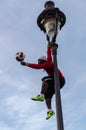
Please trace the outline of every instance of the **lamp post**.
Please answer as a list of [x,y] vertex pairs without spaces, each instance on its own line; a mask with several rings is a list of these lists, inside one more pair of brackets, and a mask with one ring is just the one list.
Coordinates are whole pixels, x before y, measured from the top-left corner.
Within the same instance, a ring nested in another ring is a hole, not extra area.
[[52,1],[47,1],[44,5],[45,9],[42,12],[38,17],[37,19],[37,23],[40,29],[46,34],[47,40],[47,41],[51,43],[52,47],[52,53],[54,65],[54,73],[55,85],[55,89],[56,105],[56,109],[57,125],[57,130],[64,130],[63,119],[62,110],[61,101],[60,86],[59,80],[59,76],[57,72],[58,67],[57,60],[57,52],[58,44],[55,43],[56,39],[56,37],[58,33],[64,25],[66,21],[66,18],[63,12],[58,9],[60,8],[56,8],[54,2]]

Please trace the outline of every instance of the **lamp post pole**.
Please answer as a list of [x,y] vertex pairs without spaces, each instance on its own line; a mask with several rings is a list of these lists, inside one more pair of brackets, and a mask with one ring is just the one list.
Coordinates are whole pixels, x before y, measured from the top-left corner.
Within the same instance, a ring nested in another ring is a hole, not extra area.
[[57,130],[64,130],[63,119],[62,111],[61,100],[60,88],[59,77],[57,69],[58,69],[57,58],[57,51],[58,45],[55,43],[57,34],[58,34],[59,30],[61,30],[61,29],[64,25],[66,21],[66,18],[63,12],[58,9],[60,8],[55,8],[55,5],[53,1],[47,1],[44,6],[45,8],[42,12],[38,17],[37,19],[37,23],[41,30],[45,33],[46,33],[48,43],[49,42],[50,42],[52,47],[51,46],[53,59],[54,65],[54,75],[55,85],[55,89],[56,105],[56,115],[57,119],[56,117],[57,121]]
[[58,73],[57,72],[58,67],[57,58],[57,51],[58,45],[54,43],[52,43],[52,51],[54,66],[54,73],[55,87],[55,91],[56,105],[56,110],[57,124],[57,130],[64,130],[63,117],[62,111],[61,100],[60,88],[59,77]]

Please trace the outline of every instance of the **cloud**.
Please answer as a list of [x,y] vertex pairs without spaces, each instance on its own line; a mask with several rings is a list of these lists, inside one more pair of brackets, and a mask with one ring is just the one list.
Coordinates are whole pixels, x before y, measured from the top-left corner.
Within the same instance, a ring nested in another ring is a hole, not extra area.
[[[45,118],[47,110],[45,103],[41,103],[33,102],[30,98],[40,92],[41,82],[41,77],[47,75],[39,70],[33,70],[29,68],[23,67],[15,60],[15,53],[20,50],[24,52],[26,56],[25,60],[29,62],[37,62],[37,58],[42,55],[46,54],[46,36],[41,32],[36,23],[37,17],[41,12],[44,8],[43,6],[46,1],[42,0],[39,2],[24,0],[4,0],[0,2],[0,59],[0,130],[28,130],[28,128],[32,130],[37,129],[37,130],[50,129],[51,127],[51,130],[56,129],[56,116],[52,117],[50,120],[46,121]],[[63,71],[66,78],[66,83],[64,87],[61,92],[62,96],[62,100],[64,119],[65,130],[72,130],[77,128],[79,130],[86,129],[85,121],[86,111],[86,86],[85,80],[86,78],[86,74],[85,70],[86,66],[85,55],[86,50],[85,37],[85,32],[86,28],[85,27],[86,23],[85,12],[86,12],[85,1],[76,0],[76,2],[68,1],[64,2],[62,1],[58,2],[55,0],[55,5],[65,12],[67,19],[66,23],[64,27],[58,36],[57,41],[59,45],[59,49],[57,57],[59,55],[58,62],[60,67]],[[55,104],[53,99],[52,103],[53,105],[53,109],[55,109]]]

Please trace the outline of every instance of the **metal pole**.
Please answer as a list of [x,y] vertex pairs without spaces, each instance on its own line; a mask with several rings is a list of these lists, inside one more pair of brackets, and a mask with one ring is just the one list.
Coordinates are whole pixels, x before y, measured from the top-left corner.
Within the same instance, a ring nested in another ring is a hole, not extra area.
[[57,130],[64,130],[63,119],[62,111],[61,100],[60,88],[59,77],[57,69],[58,69],[57,58],[57,51],[58,45],[54,43],[52,43],[52,53],[54,65],[54,73],[55,87],[55,91],[56,105],[56,111],[57,125]]

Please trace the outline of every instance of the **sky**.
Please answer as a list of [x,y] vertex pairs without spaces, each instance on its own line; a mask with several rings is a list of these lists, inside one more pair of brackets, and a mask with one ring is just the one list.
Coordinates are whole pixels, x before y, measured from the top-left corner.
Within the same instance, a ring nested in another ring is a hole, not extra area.
[[[47,0],[0,0],[0,130],[48,130],[46,129],[53,130],[57,130],[56,115],[50,119],[46,121],[45,117],[46,117],[47,110],[45,102],[40,103],[40,102],[31,101],[31,97],[33,97],[40,93],[41,83],[41,78],[47,74],[41,70],[34,70],[30,68],[19,65],[21,64],[15,60],[15,54],[19,51],[23,51],[25,55],[25,61],[32,63],[37,63],[38,56],[46,55],[47,40],[45,34],[41,31],[37,25],[37,18],[44,8],[44,4]],[[64,130],[86,130],[86,59],[86,53],[85,55],[86,49],[86,0],[78,0],[74,1],[70,0],[62,1],[64,0],[54,0],[56,8],[57,7],[62,11],[63,11],[66,16],[66,23],[59,33],[57,37],[56,42],[59,46],[57,54],[57,58],[58,66],[63,73],[66,79],[66,83],[63,89],[60,91],[61,93],[62,108],[64,123]],[[56,111],[55,96],[53,96],[52,103],[52,107],[54,111]]]

